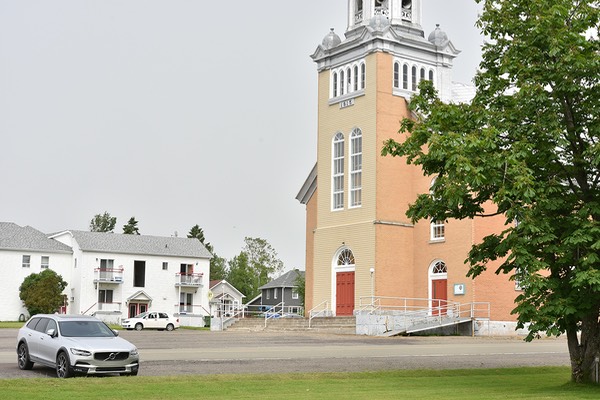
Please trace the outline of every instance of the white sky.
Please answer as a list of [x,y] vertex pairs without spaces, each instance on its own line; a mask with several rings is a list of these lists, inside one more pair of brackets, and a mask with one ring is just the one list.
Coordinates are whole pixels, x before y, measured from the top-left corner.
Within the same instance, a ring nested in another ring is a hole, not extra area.
[[[332,26],[341,37],[346,28],[347,0],[232,0],[228,2],[201,0],[0,0],[0,221],[29,225],[45,232],[72,229],[87,230],[94,215],[106,211],[117,217],[116,233],[134,215],[142,234],[163,236],[186,235],[192,226],[199,223],[218,255],[229,259],[241,252],[244,236],[265,238],[275,249],[287,268],[304,268],[305,208],[294,199],[316,160],[317,72],[310,56]],[[479,62],[482,39],[474,26],[478,8],[474,0],[423,0],[423,26],[426,37],[438,23],[462,52],[455,62],[455,81],[470,82]]]

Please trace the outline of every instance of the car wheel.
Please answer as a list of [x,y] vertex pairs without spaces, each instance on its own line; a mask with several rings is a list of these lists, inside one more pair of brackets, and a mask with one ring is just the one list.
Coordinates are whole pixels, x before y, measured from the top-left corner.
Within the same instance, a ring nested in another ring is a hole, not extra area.
[[172,331],[174,330],[174,326],[173,324],[169,324],[166,326],[166,330],[168,331]]
[[23,342],[23,343],[19,344],[18,349],[18,367],[22,370],[29,370],[33,368],[34,363],[30,361],[29,356],[27,344]]
[[135,330],[140,331],[143,329],[143,325],[141,323],[137,323],[135,326]]
[[58,378],[68,378],[73,376],[73,371],[69,359],[68,355],[62,350],[57,356],[56,365],[56,371]]

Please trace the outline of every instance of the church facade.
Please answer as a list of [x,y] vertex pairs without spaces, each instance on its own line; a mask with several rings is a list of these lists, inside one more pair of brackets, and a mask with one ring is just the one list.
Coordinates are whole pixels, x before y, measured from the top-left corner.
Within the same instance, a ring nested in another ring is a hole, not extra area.
[[451,305],[459,304],[480,309],[480,316],[496,326],[514,328],[515,317],[511,314],[519,288],[507,275],[495,275],[496,265],[488,265],[488,271],[475,279],[465,277],[470,267],[465,262],[469,249],[490,232],[501,229],[506,222],[502,216],[469,220],[423,221],[413,224],[406,216],[407,207],[422,193],[427,193],[435,177],[425,176],[419,167],[406,164],[405,159],[381,156],[382,144],[389,138],[399,139],[400,120],[411,117],[407,102],[417,91],[420,80],[432,80],[443,102],[468,100],[469,87],[452,82],[452,65],[459,52],[438,25],[426,38],[421,22],[421,0],[348,0],[347,27],[343,41],[332,29],[312,56],[318,71],[318,107],[317,162],[296,198],[306,207],[306,309],[339,316],[355,314],[364,308],[392,309],[404,306],[428,308],[430,313],[445,313]]

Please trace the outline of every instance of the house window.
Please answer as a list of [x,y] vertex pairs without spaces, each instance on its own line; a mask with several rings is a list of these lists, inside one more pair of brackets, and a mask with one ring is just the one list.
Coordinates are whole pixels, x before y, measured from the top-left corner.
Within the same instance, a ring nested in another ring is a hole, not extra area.
[[101,259],[100,262],[100,269],[103,270],[112,270],[114,267],[114,260],[110,259]]
[[49,256],[41,256],[41,267],[42,269],[46,269],[49,268]]
[[432,274],[437,275],[443,274],[447,274],[447,269],[446,265],[443,261],[440,261],[436,262],[432,269]]
[[298,289],[296,288],[292,288],[292,299],[298,299],[299,297]]
[[336,210],[344,208],[344,137],[342,133],[337,133],[333,141],[332,179],[333,183],[332,198],[332,208]]
[[191,293],[181,293],[180,296],[180,312],[192,312],[193,310],[193,294]]
[[168,270],[168,262],[162,262],[162,270]]
[[426,74],[425,68],[421,68],[420,71],[420,81],[426,80],[425,79],[425,72]]
[[266,295],[266,299],[269,300],[270,300],[270,290],[268,289],[266,290],[265,291]]
[[274,297],[272,298],[277,299],[277,288],[274,288],[273,291]]
[[98,302],[101,303],[112,303],[113,301],[113,290],[102,290],[104,289],[98,291]]
[[351,250],[347,249],[343,249],[340,253],[338,257],[337,264],[340,267],[346,267],[355,265],[355,261],[354,256]]
[[429,70],[429,80],[433,82],[434,78],[434,72],[433,70]]
[[360,129],[354,129],[351,135],[350,152],[350,207],[359,207],[362,203],[362,133]]
[[22,258],[22,267],[25,268],[30,268],[30,264],[31,256],[29,255],[23,255]]
[[134,261],[134,272],[133,283],[134,287],[145,287],[145,262],[143,261]]

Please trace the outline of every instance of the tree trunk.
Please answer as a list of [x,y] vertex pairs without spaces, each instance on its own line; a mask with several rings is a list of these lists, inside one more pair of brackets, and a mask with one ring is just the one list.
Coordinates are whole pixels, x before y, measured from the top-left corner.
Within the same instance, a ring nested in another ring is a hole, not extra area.
[[597,358],[600,354],[600,333],[598,317],[598,312],[586,317],[581,323],[579,331],[581,336],[578,335],[578,330],[576,325],[567,331],[568,346],[569,350],[571,365],[571,378],[573,382],[582,383],[596,382]]

